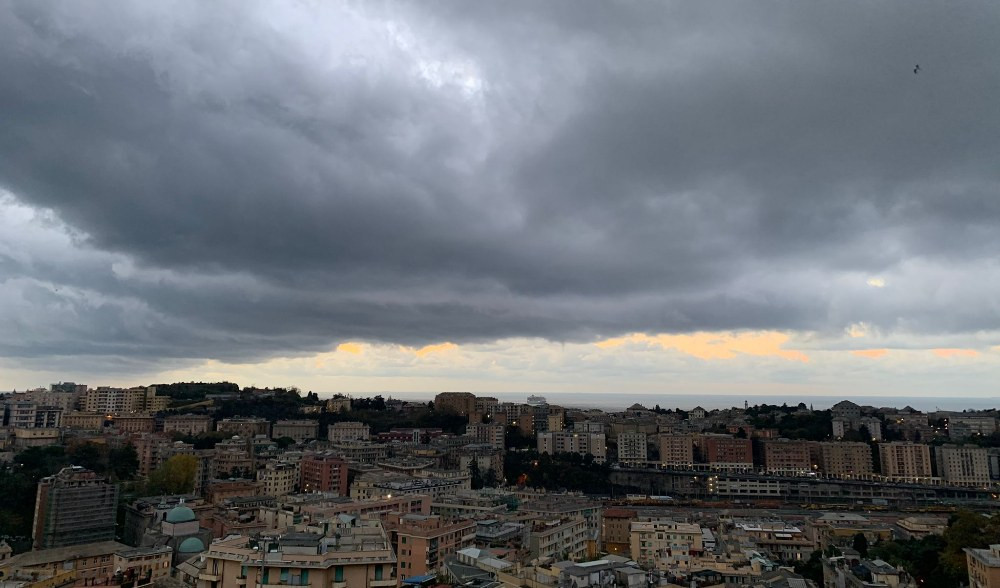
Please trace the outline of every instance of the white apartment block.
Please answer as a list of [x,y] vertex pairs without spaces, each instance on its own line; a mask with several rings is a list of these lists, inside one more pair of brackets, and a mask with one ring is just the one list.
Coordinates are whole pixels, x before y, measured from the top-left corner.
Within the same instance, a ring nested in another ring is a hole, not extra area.
[[581,517],[571,517],[549,520],[534,521],[528,531],[528,543],[531,559],[542,558],[554,558],[558,560],[579,560],[585,557],[587,552],[587,542],[591,535],[588,529],[587,521]]
[[501,424],[485,424],[476,423],[467,425],[466,430],[466,435],[474,438],[476,443],[487,444],[494,448],[501,449],[505,448],[505,426]]
[[631,524],[630,537],[631,557],[645,569],[657,569],[664,572],[686,570],[690,569],[691,557],[700,555],[703,551],[703,534],[700,526],[696,524],[681,523],[666,519],[655,519],[647,521],[636,521]]
[[366,441],[370,440],[370,427],[366,423],[355,421],[347,421],[331,424],[328,428],[328,440],[334,443],[338,443],[354,441]]
[[947,484],[955,486],[974,487],[986,487],[991,484],[988,459],[988,452],[985,448],[970,446],[945,445],[934,449],[934,453],[938,476]]
[[624,464],[633,465],[639,465],[644,464],[647,460],[647,437],[645,433],[641,432],[625,432],[619,434],[617,439],[618,461]]
[[594,433],[587,434],[564,431],[538,433],[537,440],[537,448],[539,453],[547,453],[551,455],[558,453],[575,453],[583,455],[592,454],[596,463],[604,463],[606,459],[606,443],[604,434]]

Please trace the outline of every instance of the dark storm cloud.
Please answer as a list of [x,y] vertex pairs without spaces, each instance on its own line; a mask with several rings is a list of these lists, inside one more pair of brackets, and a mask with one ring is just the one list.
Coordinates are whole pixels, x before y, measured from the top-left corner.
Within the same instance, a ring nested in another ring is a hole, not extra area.
[[[47,208],[81,235],[78,249],[94,252],[86,267],[50,256],[27,261],[0,256],[8,287],[0,292],[23,310],[3,318],[20,335],[0,344],[2,355],[88,354],[239,359],[322,349],[347,338],[417,343],[536,336],[559,340],[648,332],[753,328],[840,332],[855,321],[921,334],[999,329],[996,294],[972,288],[943,291],[912,264],[953,269],[950,279],[992,281],[999,271],[991,260],[1000,244],[1000,66],[1000,10],[988,2],[958,10],[929,3],[786,5],[765,10],[743,3],[627,4],[560,2],[497,6],[465,3],[354,4],[347,7],[246,3],[131,5],[111,14],[101,3],[12,2],[0,11],[0,185],[31,206]],[[863,282],[875,274],[896,275],[907,287],[874,291]]]

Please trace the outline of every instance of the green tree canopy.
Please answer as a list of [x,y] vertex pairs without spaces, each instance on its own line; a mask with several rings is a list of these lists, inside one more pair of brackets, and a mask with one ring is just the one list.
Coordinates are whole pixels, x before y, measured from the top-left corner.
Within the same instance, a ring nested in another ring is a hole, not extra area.
[[197,458],[191,455],[176,455],[170,458],[150,474],[147,490],[150,494],[183,494],[192,492],[194,488],[194,482],[198,464]]

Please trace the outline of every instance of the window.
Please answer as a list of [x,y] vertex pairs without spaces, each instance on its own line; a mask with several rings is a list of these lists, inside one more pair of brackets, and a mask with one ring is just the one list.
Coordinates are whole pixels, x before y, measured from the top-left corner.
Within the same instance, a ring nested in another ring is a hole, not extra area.
[[335,566],[334,573],[334,581],[339,582],[344,581],[344,570],[343,566]]
[[383,566],[381,565],[376,565],[375,568],[375,580],[382,580],[383,578]]

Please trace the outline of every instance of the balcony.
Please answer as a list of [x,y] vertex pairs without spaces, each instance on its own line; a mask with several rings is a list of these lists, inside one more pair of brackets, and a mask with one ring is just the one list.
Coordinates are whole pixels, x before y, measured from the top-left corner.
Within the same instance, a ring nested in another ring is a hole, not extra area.
[[372,588],[394,588],[397,586],[397,582],[396,578],[386,578],[388,579],[376,580],[371,580],[368,585]]

